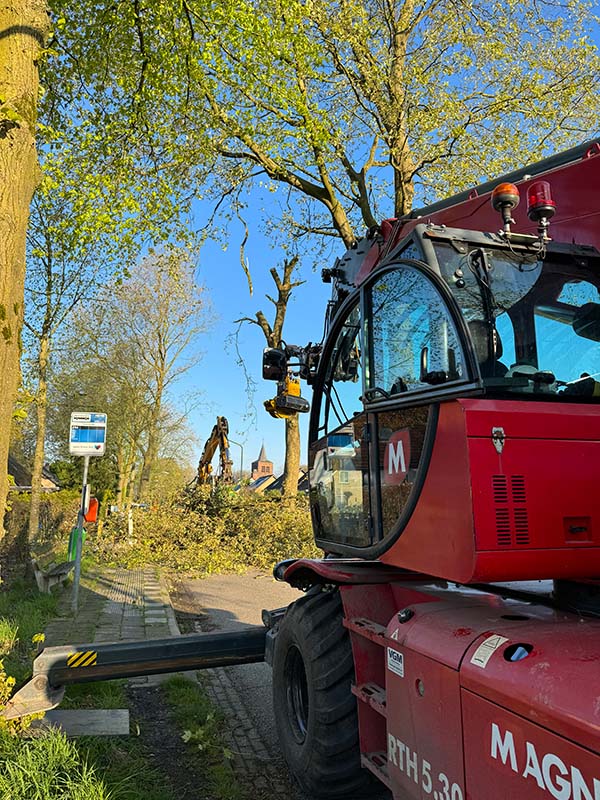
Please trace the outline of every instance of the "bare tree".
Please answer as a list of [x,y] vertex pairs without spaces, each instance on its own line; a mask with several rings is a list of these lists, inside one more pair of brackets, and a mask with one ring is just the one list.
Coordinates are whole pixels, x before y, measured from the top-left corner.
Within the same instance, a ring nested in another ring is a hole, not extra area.
[[[292,277],[298,262],[298,256],[289,259],[285,259],[279,273],[276,267],[269,269],[277,290],[276,298],[266,295],[267,299],[274,305],[275,309],[274,321],[271,325],[263,311],[257,311],[254,318],[246,317],[236,321],[240,323],[247,322],[259,326],[263,333],[268,347],[281,348],[283,341],[283,329],[289,301],[293,290],[306,281],[293,281]],[[298,414],[294,415],[285,419],[285,456],[283,488],[282,492],[284,497],[294,496],[297,492],[298,478],[300,463],[300,439]]]

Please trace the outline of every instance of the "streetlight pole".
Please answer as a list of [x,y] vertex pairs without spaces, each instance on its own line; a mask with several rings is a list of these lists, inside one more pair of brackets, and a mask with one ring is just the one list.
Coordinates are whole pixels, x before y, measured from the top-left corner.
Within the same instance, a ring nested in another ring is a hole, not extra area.
[[240,447],[241,454],[240,457],[240,474],[239,478],[240,482],[242,481],[243,477],[243,456],[244,450],[242,444],[228,438],[228,442],[237,446]]

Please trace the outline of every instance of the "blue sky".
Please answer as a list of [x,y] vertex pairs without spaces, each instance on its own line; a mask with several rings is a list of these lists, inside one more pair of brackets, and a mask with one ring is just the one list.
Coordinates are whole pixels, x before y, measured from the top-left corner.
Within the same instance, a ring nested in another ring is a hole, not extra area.
[[[275,394],[276,383],[262,380],[262,351],[265,345],[264,335],[256,325],[244,324],[239,337],[240,351],[248,371],[256,383],[254,398],[248,398],[244,370],[236,364],[236,351],[228,339],[238,327],[234,322],[241,317],[254,317],[256,310],[262,310],[271,321],[273,305],[265,298],[265,293],[274,294],[275,288],[268,269],[282,264],[285,254],[281,249],[272,246],[260,229],[269,213],[279,215],[278,198],[276,194],[263,198],[256,195],[254,204],[244,211],[250,230],[246,251],[254,286],[253,297],[249,293],[247,281],[240,264],[239,249],[244,233],[241,224],[232,221],[227,249],[220,243],[209,241],[203,247],[200,254],[197,278],[208,290],[216,320],[210,332],[201,338],[202,359],[177,385],[172,395],[201,391],[200,404],[189,414],[189,423],[197,439],[194,461],[196,465],[204,443],[210,433],[218,415],[224,415],[229,421],[230,437],[243,446],[244,470],[257,458],[263,441],[268,458],[274,462],[276,472],[282,471],[284,458],[284,421],[271,418],[261,404]],[[326,305],[330,295],[330,286],[322,283],[320,273],[312,270],[312,259],[308,253],[299,277],[307,282],[295,290],[290,303],[283,335],[287,342],[302,345],[321,340]],[[302,463],[306,462],[308,419],[308,414],[301,417]],[[235,470],[239,470],[241,451],[234,444],[231,449]],[[199,204],[195,210],[197,224],[202,224],[207,209]],[[343,244],[334,240],[334,252],[340,256],[344,251]],[[302,392],[311,402],[312,390],[303,383]],[[331,266],[334,255],[322,266]]]

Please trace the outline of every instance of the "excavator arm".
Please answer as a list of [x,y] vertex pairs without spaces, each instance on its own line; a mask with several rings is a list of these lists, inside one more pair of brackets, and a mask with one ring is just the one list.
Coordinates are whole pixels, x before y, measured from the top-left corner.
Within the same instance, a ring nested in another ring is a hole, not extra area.
[[221,483],[231,483],[233,479],[232,462],[229,454],[228,427],[228,420],[223,416],[218,416],[217,421],[211,432],[209,437],[206,442],[198,464],[197,481],[198,485],[204,485],[211,482],[212,470],[212,461],[218,447],[220,452],[219,461],[219,473],[216,480]]

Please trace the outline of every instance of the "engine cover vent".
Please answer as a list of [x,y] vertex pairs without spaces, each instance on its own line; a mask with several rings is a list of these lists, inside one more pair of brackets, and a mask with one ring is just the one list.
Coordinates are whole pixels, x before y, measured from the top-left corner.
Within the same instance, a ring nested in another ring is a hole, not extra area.
[[497,545],[501,547],[520,546],[528,546],[530,542],[527,503],[526,483],[524,475],[493,475],[492,480],[492,488],[495,507]]

